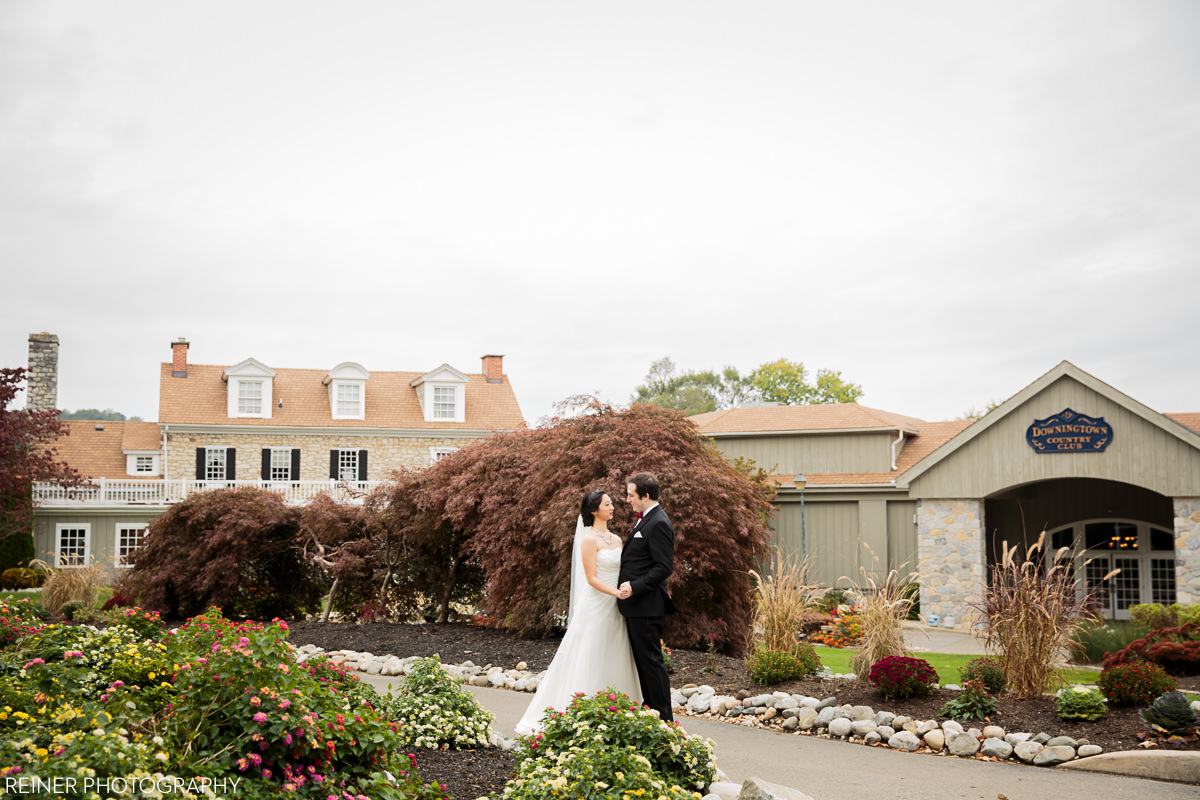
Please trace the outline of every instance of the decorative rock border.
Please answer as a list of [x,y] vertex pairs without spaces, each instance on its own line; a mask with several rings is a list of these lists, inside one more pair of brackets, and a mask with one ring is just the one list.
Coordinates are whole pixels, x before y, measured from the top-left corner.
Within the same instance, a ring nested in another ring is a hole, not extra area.
[[[822,699],[777,692],[742,698],[719,696],[711,686],[690,684],[671,691],[674,712],[687,716],[802,735],[815,735],[868,745],[883,745],[902,751],[1011,761],[1041,766],[1051,766],[1103,753],[1103,748],[1080,739],[1044,733],[1010,732],[996,725],[966,728],[956,721],[917,720],[864,706],[839,705],[835,696]],[[523,662],[508,670],[492,665],[481,667],[466,660],[460,664],[443,664],[449,675],[471,685],[533,692],[546,672],[530,673]],[[401,658],[346,650],[326,652],[311,644],[295,648],[298,662],[323,653],[332,661],[372,675],[403,676],[418,657]],[[1193,701],[1192,705],[1200,714],[1200,701]],[[850,678],[854,676],[826,675],[835,678]]]

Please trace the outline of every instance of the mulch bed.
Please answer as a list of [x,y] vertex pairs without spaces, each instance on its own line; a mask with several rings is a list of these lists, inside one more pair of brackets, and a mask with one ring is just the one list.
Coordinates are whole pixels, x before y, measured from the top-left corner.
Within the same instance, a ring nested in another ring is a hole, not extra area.
[[[498,630],[459,623],[436,625],[322,623],[310,621],[289,622],[291,642],[296,645],[311,644],[330,650],[343,649],[403,657],[439,655],[445,664],[470,660],[480,666],[497,666],[510,669],[523,660],[534,673],[548,668],[561,639],[524,640]],[[868,682],[812,678],[765,687],[752,683],[741,659],[716,655],[714,673],[705,672],[709,654],[674,648],[672,655],[676,668],[671,677],[675,688],[691,683],[711,685],[719,694],[735,695],[742,689],[753,695],[776,691],[822,698],[835,696],[841,704],[865,705],[918,719],[940,718],[938,711],[959,693],[940,689],[925,697],[885,701]],[[1097,722],[1069,722],[1058,719],[1051,696],[1022,701],[1005,696],[998,699],[999,714],[986,722],[961,720],[969,728],[995,723],[1010,732],[1046,733],[1086,739],[1108,752],[1133,749],[1143,744],[1137,735],[1146,729],[1135,708],[1113,708]],[[492,748],[470,751],[415,751],[418,771],[423,780],[441,782],[452,797],[465,800],[500,791],[511,776],[514,759]],[[1177,678],[1180,690],[1200,691],[1200,676]],[[1161,748],[1200,750],[1200,743],[1161,743]]]

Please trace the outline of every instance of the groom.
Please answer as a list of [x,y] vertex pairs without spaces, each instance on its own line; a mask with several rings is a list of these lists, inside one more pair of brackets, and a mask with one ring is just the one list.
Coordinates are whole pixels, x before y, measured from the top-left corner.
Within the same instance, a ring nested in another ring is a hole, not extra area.
[[621,614],[626,617],[627,628],[645,705],[658,711],[661,719],[669,722],[673,720],[669,677],[662,658],[661,639],[666,614],[674,613],[676,609],[667,591],[666,579],[674,570],[674,529],[666,513],[658,503],[659,485],[657,478],[651,473],[641,472],[630,477],[627,484],[627,500],[639,517],[623,549],[620,568],[617,606]]

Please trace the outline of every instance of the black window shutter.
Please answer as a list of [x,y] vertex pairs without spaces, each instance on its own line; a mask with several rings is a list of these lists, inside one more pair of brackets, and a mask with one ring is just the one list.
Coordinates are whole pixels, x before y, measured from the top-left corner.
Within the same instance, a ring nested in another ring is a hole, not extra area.
[[293,448],[291,451],[291,471],[290,477],[292,481],[299,480],[300,470],[300,448]]
[[226,480],[232,481],[236,479],[236,448],[227,448],[226,465]]
[[262,448],[262,464],[261,479],[267,481],[271,479],[271,469],[272,451],[268,448]]
[[358,452],[358,481],[367,481],[367,450],[363,449]]
[[205,449],[204,447],[196,448],[196,480],[206,480],[205,468],[206,464]]
[[335,480],[339,478],[338,470],[339,450],[334,449],[330,451],[330,479]]

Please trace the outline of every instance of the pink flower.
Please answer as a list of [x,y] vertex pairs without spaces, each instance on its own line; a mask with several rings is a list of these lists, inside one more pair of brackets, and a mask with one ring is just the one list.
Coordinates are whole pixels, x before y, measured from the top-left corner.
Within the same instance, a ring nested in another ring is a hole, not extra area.
[[253,720],[257,723],[261,724],[266,722],[268,718],[266,714],[262,712],[259,712],[254,715]]
[[290,706],[291,702],[287,699],[284,699],[280,702],[278,707],[282,710],[286,710]]
[[64,652],[63,657],[64,660],[74,657],[83,657],[84,654],[78,650],[72,650]]
[[251,698],[249,702],[251,706],[256,706],[256,707],[261,705],[261,701],[259,697],[256,696]]

